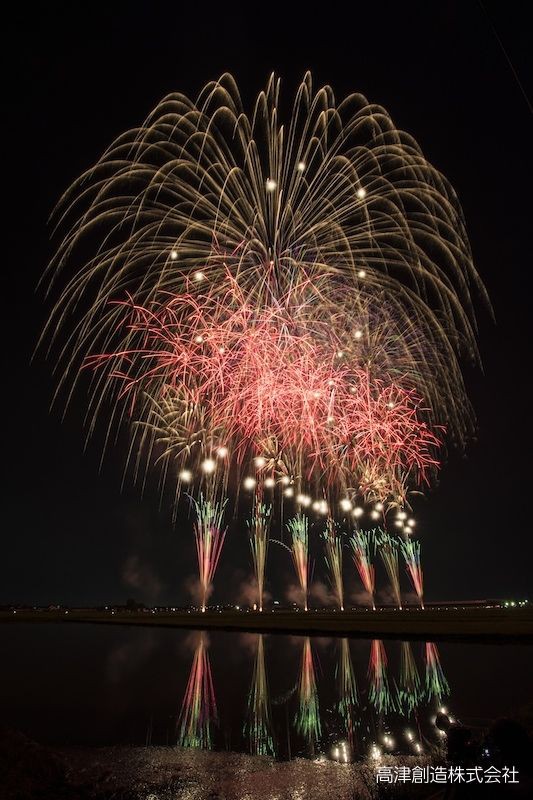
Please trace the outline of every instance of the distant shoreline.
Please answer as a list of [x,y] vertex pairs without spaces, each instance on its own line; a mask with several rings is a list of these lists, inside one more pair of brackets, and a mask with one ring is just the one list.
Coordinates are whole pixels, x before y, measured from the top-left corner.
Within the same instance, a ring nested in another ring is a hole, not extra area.
[[146,611],[79,609],[0,611],[0,623],[76,623],[143,626],[303,635],[344,636],[356,638],[381,638],[439,640],[466,640],[492,643],[510,641],[533,644],[533,609],[529,608],[475,608],[409,610],[400,611],[388,609],[347,611],[299,611],[269,610],[262,612],[225,610],[221,611]]

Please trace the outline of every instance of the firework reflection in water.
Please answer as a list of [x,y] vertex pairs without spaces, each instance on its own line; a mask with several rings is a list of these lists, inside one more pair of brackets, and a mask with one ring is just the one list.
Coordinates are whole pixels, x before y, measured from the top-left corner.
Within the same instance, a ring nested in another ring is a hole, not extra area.
[[254,755],[266,755],[275,756],[275,748],[272,733],[272,723],[264,649],[264,636],[260,633],[257,637],[257,645],[252,682],[248,696],[247,717],[244,730],[249,742],[250,752]]
[[449,695],[449,685],[446,679],[442,668],[438,649],[436,644],[431,642],[425,642],[425,687],[426,697],[428,701],[434,697],[439,704],[444,696]]
[[358,698],[356,680],[350,650],[349,640],[346,637],[339,640],[337,671],[337,678],[339,698],[337,708],[343,721],[344,727],[352,752],[354,748],[354,727],[360,723],[356,711],[358,704]]
[[318,696],[312,650],[310,637],[306,637],[303,644],[302,657],[298,687],[298,698],[299,708],[295,720],[295,726],[297,733],[304,737],[313,750],[321,735],[321,727]]
[[379,713],[385,713],[395,709],[395,704],[390,691],[387,675],[387,658],[383,642],[380,640],[372,640],[371,645],[368,671],[369,685],[368,696],[371,703]]
[[420,677],[415,662],[410,642],[404,640],[401,645],[400,680],[397,688],[398,706],[404,713],[411,714],[419,704],[422,698]]
[[217,722],[217,710],[208,649],[208,640],[206,634],[200,632],[194,653],[193,661],[178,723],[178,743],[181,747],[211,749],[212,745],[212,739],[211,730],[212,724]]

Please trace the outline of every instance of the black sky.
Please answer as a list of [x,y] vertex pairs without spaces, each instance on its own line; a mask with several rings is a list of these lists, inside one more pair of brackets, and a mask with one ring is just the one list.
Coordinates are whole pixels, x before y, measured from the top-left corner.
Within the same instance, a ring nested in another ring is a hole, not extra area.
[[[167,509],[160,510],[154,492],[141,499],[135,487],[120,491],[123,453],[118,448],[99,471],[99,439],[84,452],[84,396],[77,396],[67,419],[61,422],[59,410],[49,411],[54,384],[51,362],[29,360],[49,308],[35,286],[52,252],[47,218],[60,194],[81,171],[91,165],[116,135],[140,122],[163,95],[174,90],[195,96],[205,82],[233,71],[247,101],[263,86],[272,69],[280,75],[290,96],[306,69],[312,69],[316,84],[331,83],[338,98],[354,90],[387,107],[397,125],[415,135],[428,158],[450,179],[461,197],[476,263],[494,304],[496,324],[479,308],[480,345],[485,371],[468,377],[472,396],[480,430],[465,459],[452,457],[442,471],[441,485],[418,510],[429,598],[525,596],[530,588],[532,545],[529,530],[531,483],[529,319],[531,255],[531,114],[508,57],[526,93],[530,90],[530,58],[525,3],[458,2],[328,3],[287,13],[291,4],[203,6],[172,3],[44,4],[37,10],[24,5],[12,13],[4,35],[4,51],[7,55],[3,163],[8,176],[4,189],[7,246],[3,251],[4,380],[5,489],[2,555],[0,559],[0,602],[94,603],[131,597],[162,602],[186,601],[182,580],[195,571],[192,532],[187,519],[172,528]],[[247,568],[248,548],[244,531],[232,531],[223,554],[215,597],[222,600],[234,597]],[[277,594],[290,567],[281,551],[272,553],[270,572],[278,575]]]

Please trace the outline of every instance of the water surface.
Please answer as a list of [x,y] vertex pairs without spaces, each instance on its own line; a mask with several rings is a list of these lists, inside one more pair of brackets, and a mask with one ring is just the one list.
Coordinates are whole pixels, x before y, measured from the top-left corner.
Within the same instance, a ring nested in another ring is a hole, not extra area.
[[283,760],[299,756],[349,761],[370,755],[375,748],[384,753],[412,754],[428,753],[439,744],[441,735],[434,725],[435,713],[441,706],[463,723],[482,728],[496,718],[517,714],[531,699],[533,646],[515,644],[429,643],[216,632],[205,633],[167,629],[92,625],[14,624],[2,626],[3,656],[0,662],[0,703],[4,722],[39,742],[52,745],[169,745],[267,755]]

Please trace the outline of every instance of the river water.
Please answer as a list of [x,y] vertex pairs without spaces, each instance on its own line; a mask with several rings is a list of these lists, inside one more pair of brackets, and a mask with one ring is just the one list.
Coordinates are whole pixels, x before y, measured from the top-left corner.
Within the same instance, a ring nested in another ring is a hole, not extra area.
[[380,753],[414,755],[434,752],[444,738],[434,723],[439,709],[482,734],[496,718],[521,715],[532,696],[533,646],[520,644],[430,643],[216,632],[206,633],[161,628],[65,624],[12,624],[2,626],[3,655],[0,661],[0,701],[3,722],[40,743],[54,746],[167,745],[270,756],[281,761],[297,757],[353,761]]

